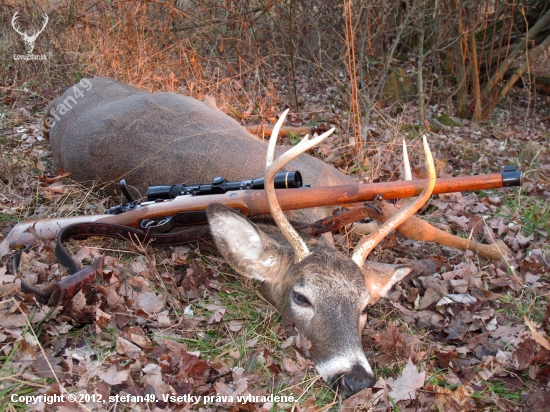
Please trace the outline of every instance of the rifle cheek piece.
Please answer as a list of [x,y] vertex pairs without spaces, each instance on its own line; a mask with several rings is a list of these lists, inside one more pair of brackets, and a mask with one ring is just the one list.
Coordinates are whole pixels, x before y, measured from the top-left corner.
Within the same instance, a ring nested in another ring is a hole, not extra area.
[[512,166],[505,166],[502,175],[502,183],[503,187],[521,186],[523,181],[523,177],[522,172],[517,170],[516,166],[510,165]]

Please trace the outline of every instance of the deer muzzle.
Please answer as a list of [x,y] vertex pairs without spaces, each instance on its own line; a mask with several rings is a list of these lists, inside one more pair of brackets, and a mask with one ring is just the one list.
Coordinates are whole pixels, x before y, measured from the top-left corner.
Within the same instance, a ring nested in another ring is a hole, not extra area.
[[356,320],[349,316],[350,311],[347,305],[341,305],[339,310],[334,311],[330,320],[325,321],[327,326],[323,332],[319,342],[319,335],[312,339],[312,345],[310,353],[316,369],[325,382],[345,398],[351,396],[367,387],[373,386],[376,381],[375,377],[366,357],[357,327]]
[[368,387],[372,387],[376,382],[374,375],[370,369],[367,371],[361,364],[355,364],[349,372],[342,375],[332,383],[333,390],[336,390],[345,398],[349,397]]

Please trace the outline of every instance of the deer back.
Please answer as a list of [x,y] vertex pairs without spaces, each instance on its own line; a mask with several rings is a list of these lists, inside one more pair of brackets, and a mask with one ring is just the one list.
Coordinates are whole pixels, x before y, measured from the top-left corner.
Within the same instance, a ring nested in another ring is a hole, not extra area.
[[[213,177],[222,176],[231,181],[263,177],[267,144],[251,134],[237,122],[216,108],[193,98],[173,93],[150,93],[133,86],[107,78],[95,78],[89,80],[91,87],[78,98],[73,98],[78,84],[67,90],[64,95],[52,102],[47,115],[55,121],[48,133],[56,166],[72,173],[71,177],[80,182],[101,182],[110,194],[117,190],[117,181],[123,178],[143,196],[148,186],[157,185],[210,183]],[[300,170],[305,184],[317,186],[352,184],[354,180],[319,160],[306,155],[302,155],[286,166],[285,170]],[[279,148],[276,153],[281,153],[285,149]],[[67,112],[63,105],[71,107]]]

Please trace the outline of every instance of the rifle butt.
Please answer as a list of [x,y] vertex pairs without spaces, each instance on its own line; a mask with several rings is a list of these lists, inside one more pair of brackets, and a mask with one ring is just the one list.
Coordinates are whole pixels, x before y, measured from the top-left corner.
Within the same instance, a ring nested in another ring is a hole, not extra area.
[[78,223],[94,222],[101,219],[112,217],[112,215],[92,215],[88,216],[79,216],[59,218],[52,218],[41,220],[26,220],[19,223],[11,230],[6,239],[8,240],[10,249],[18,249],[24,247],[25,245],[35,243],[39,240],[55,239],[60,230],[71,224]]

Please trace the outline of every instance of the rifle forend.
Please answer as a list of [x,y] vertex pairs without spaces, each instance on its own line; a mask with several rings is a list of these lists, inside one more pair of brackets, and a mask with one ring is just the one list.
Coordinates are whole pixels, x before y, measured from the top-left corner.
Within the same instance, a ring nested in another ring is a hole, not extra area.
[[[251,217],[270,213],[264,190],[239,190],[216,195],[198,196],[184,195],[168,200],[138,206],[134,209],[117,215],[108,214],[23,221],[16,225],[7,237],[10,248],[19,248],[35,242],[39,239],[55,239],[60,230],[73,223],[95,222],[116,224],[139,228],[144,220],[152,221],[176,217],[175,222],[180,225],[206,224],[206,218],[204,212],[208,204],[218,203],[240,211],[244,216]],[[419,195],[425,186],[427,180],[412,180],[356,185],[347,185],[310,188],[278,189],[276,193],[281,207],[284,211],[326,206],[331,206],[371,201],[381,194],[385,200],[407,198]],[[491,189],[521,185],[522,175],[514,166],[507,166],[502,173],[446,178],[437,179],[432,195],[437,194]],[[186,220],[186,216],[192,216],[191,220]]]

